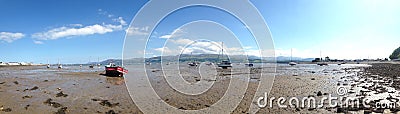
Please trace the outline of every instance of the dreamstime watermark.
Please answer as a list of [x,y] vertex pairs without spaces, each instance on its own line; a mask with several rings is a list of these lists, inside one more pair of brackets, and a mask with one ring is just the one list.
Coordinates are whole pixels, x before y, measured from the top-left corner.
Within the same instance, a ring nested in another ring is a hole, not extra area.
[[[182,77],[179,66],[180,60],[171,62],[179,64],[170,64],[170,61],[164,63],[163,58],[164,54],[174,51],[164,43],[157,42],[151,43],[154,39],[150,39],[154,30],[159,26],[162,20],[173,13],[186,8],[196,7],[213,8],[228,14],[237,20],[241,23],[240,28],[245,28],[252,37],[245,37],[240,40],[233,38],[223,40],[236,41],[242,46],[241,49],[245,49],[242,44],[250,39],[256,43],[252,45],[258,49],[254,51],[261,58],[270,57],[274,57],[274,47],[271,35],[265,21],[256,8],[249,1],[243,0],[151,0],[147,2],[135,16],[128,29],[126,35],[123,48],[123,64],[130,72],[124,76],[129,93],[136,106],[144,113],[229,113],[235,110],[242,101],[250,81],[249,70],[245,71],[248,78],[242,78],[245,80],[235,80],[232,78],[224,94],[219,100],[208,107],[196,110],[185,110],[171,105],[162,99],[153,86],[150,80],[151,75],[149,71],[155,68],[147,66],[146,61],[147,54],[152,53],[148,51],[158,46],[157,50],[162,51],[160,63],[162,76],[166,81],[167,85],[178,93],[188,96],[202,95],[205,91],[209,90],[212,84],[202,78],[208,78],[203,76],[195,83],[188,83]],[[258,106],[251,102],[255,102],[258,96],[262,96],[263,93],[268,93],[272,86],[274,78],[275,66],[273,65],[268,68],[269,71],[261,68],[257,89],[252,101],[245,101],[251,103],[249,112],[254,113],[259,110]],[[179,32],[180,28],[176,28],[173,34],[166,35],[161,37],[169,39],[164,42],[186,43],[183,45],[192,45],[190,41],[197,41],[200,39],[183,39],[179,40],[171,38]],[[183,25],[192,25],[201,22],[204,24],[212,24],[222,28],[229,29],[219,22],[214,22],[212,19],[208,20],[207,19],[186,21]],[[213,42],[221,42],[221,41],[211,37],[207,38],[202,38],[202,41]],[[132,58],[143,58],[142,63],[134,65]],[[216,69],[210,71],[198,72],[201,75],[211,75]],[[204,45],[204,42],[201,42],[197,45]],[[237,70],[234,65],[231,70]],[[205,45],[209,48],[213,45]],[[225,45],[220,48],[227,48]],[[231,33],[234,37],[236,33]],[[230,42],[225,42],[227,46]],[[180,66],[188,65],[185,63]],[[230,48],[234,50],[239,48]],[[183,52],[181,49],[177,52]],[[263,62],[260,67],[263,67]],[[265,70],[266,74],[262,73]],[[172,67],[175,65],[179,67]],[[163,71],[168,70],[169,72]]]
[[257,101],[257,105],[261,108],[265,108],[267,107],[272,108],[276,106],[280,108],[307,108],[311,109],[327,107],[353,108],[374,108],[389,109],[393,109],[398,107],[396,103],[397,102],[370,102],[373,101],[367,98],[359,98],[349,97],[347,96],[348,92],[348,91],[347,87],[342,86],[338,86],[336,90],[337,95],[340,95],[336,97],[331,94],[326,95],[328,96],[313,97],[315,96],[301,97],[268,97],[268,93],[265,93],[265,96],[261,97],[259,97]]

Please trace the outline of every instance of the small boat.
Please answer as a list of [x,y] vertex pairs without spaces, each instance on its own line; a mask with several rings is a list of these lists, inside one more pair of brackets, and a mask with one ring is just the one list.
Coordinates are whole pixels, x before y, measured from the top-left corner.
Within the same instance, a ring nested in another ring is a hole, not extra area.
[[326,65],[327,67],[328,64],[324,62],[326,61],[322,59],[322,51],[320,51],[320,57],[322,62],[318,62],[317,65],[321,66],[325,66]]
[[128,70],[127,70],[122,67],[118,66],[113,63],[109,63],[111,64],[105,66],[106,73],[105,74],[105,75],[110,76],[123,76],[123,75],[128,73]]
[[199,65],[195,62],[189,62],[188,65],[191,66],[197,66]]
[[[88,66],[90,67],[88,68],[94,68],[94,65],[92,64]],[[89,63],[91,63],[90,56],[89,58]]]
[[246,63],[245,65],[249,67],[253,67],[255,65],[252,63]]
[[48,63],[46,67],[49,68],[51,67],[49,61],[46,62]]
[[297,63],[293,62],[289,62],[289,65],[292,66],[297,65]]
[[222,69],[226,69],[233,66],[231,64],[228,60],[222,60],[224,61],[220,61],[222,62],[218,64],[218,67],[221,67]]
[[[229,57],[227,57],[227,60],[223,60],[219,63],[217,63],[217,66],[223,68],[221,69],[226,69],[232,67],[231,63],[229,59]],[[222,41],[221,49],[221,53],[223,53],[221,55],[223,59],[224,56],[223,43]]]
[[188,62],[188,65],[191,66],[198,66],[198,63],[194,61],[193,62],[192,54],[191,52],[190,58],[191,62]]
[[101,65],[100,62],[99,57],[98,56],[97,66],[99,69]]
[[59,59],[58,62],[58,69],[62,69],[63,68],[62,63],[61,65]]
[[292,66],[297,65],[297,63],[292,61],[292,48],[291,51],[291,56],[290,61],[292,62],[289,62],[289,65]]

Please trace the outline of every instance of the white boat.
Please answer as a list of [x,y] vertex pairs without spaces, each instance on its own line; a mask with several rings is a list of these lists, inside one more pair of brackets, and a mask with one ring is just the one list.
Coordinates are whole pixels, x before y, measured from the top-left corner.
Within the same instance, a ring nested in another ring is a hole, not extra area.
[[[229,59],[229,58],[228,56],[227,60],[223,60],[219,63],[217,63],[218,67],[222,67],[220,68],[225,69],[232,67],[231,63]],[[224,55],[223,52],[223,43],[222,41],[221,51],[222,55],[221,53],[222,59]]]
[[[94,66],[95,65],[91,64],[89,66],[89,68],[94,68]],[[91,62],[91,58],[89,56],[89,63],[92,63]]]
[[252,63],[245,63],[245,65],[249,67],[253,67],[255,65]]
[[192,52],[190,56],[191,62],[188,62],[188,65],[191,66],[198,66],[198,63],[192,60]]
[[318,62],[317,65],[322,66],[326,66],[329,65],[325,62],[326,61],[322,59],[322,52],[320,50],[320,57],[322,62]]
[[48,68],[52,67],[51,66],[49,62],[49,60],[47,60],[47,64],[46,67]]
[[293,66],[298,64],[295,62],[289,62],[289,65]]
[[291,56],[290,61],[292,62],[289,62],[289,65],[292,66],[297,65],[297,63],[292,61],[292,48],[291,51]]
[[59,59],[58,62],[58,69],[62,69],[63,68],[62,63],[61,65]]

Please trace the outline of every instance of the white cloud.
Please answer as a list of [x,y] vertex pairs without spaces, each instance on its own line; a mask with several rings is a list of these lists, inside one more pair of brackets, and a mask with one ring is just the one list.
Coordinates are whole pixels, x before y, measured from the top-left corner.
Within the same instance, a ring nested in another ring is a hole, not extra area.
[[70,26],[75,27],[82,27],[84,25],[80,24],[70,24]]
[[176,29],[170,34],[164,35],[158,38],[162,38],[167,39],[175,37],[175,38],[178,37],[182,36],[182,34],[186,32],[182,31],[184,30],[179,28],[177,29]]
[[22,38],[26,35],[22,33],[18,33],[4,32],[0,32],[0,40],[2,40],[6,42],[10,43],[16,40],[17,40]]
[[41,41],[34,40],[34,42],[33,40],[34,44],[45,44]]
[[177,51],[172,50],[167,47],[163,47],[161,48],[157,48],[153,50],[161,52],[165,55],[169,55]]
[[167,40],[176,44],[186,45],[190,43],[195,42],[189,39],[169,39],[171,40]]
[[[121,17],[119,17],[112,20],[120,23],[120,24],[124,26],[127,25],[126,21]],[[110,16],[110,15],[109,14],[109,16]]]
[[[70,24],[70,25],[52,29],[44,32],[34,33],[31,38],[35,38],[37,40],[53,40],[66,37],[79,36],[91,35],[96,34],[103,34],[121,30],[125,30],[124,29],[127,24],[125,20],[121,17],[116,18],[112,19],[113,22],[117,22],[120,24],[105,24],[104,22],[101,24],[96,24],[92,25],[84,26],[81,24]],[[101,9],[98,9],[98,13],[102,15],[106,15],[109,18],[113,17],[114,15],[108,13],[108,12]]]
[[107,25],[103,24],[103,25],[102,25],[97,24],[88,26],[80,27],[61,27],[49,30],[49,31],[38,33],[33,34],[32,37],[37,39],[40,40],[53,40],[66,37],[76,36],[80,36],[98,34],[103,34],[111,32],[118,30],[122,30],[122,25],[113,25],[109,24]]
[[144,27],[134,27],[133,26],[129,27],[129,28],[124,31],[126,31],[128,36],[141,35],[148,35],[149,33],[149,28],[148,26]]
[[163,38],[168,39],[172,37],[172,35],[164,35],[159,38]]

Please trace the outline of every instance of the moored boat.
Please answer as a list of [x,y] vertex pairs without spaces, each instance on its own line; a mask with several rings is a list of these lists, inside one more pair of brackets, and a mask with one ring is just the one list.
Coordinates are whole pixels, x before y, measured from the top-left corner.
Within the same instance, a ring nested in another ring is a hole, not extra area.
[[221,61],[221,63],[218,63],[218,67],[222,67],[220,68],[225,69],[232,67],[231,62],[228,61],[230,60],[225,60]]
[[[217,66],[222,68],[223,69],[227,69],[232,67],[229,57],[227,57],[227,60],[221,59],[223,60],[219,63],[217,63]],[[221,55],[223,59],[224,57],[223,42],[222,43],[221,46]]]
[[249,67],[253,67],[255,65],[252,63],[246,63],[245,65]]
[[105,66],[106,73],[105,74],[105,75],[110,76],[123,76],[123,75],[128,73],[128,70],[127,70],[122,67],[118,66],[113,63],[109,63],[111,64]]
[[293,62],[289,62],[289,65],[292,66],[297,65],[297,63]]

